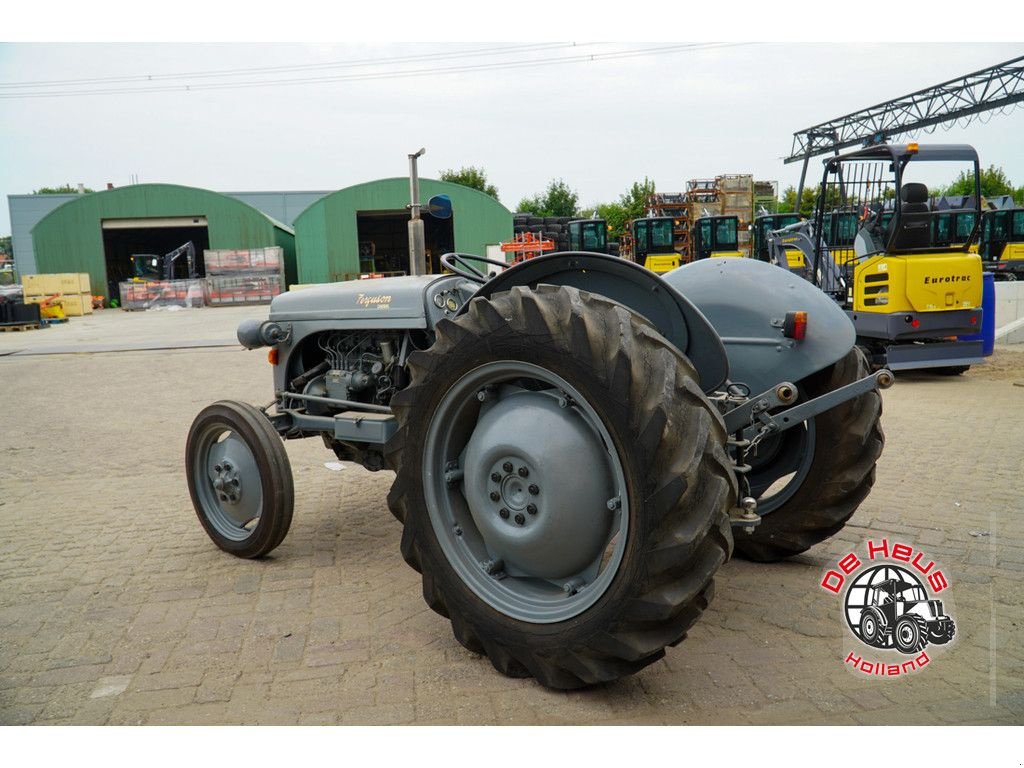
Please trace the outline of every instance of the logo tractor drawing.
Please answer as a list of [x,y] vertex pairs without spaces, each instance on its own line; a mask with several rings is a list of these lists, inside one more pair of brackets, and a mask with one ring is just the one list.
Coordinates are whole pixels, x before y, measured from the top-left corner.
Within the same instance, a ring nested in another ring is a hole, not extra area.
[[940,645],[948,643],[954,636],[955,624],[952,618],[945,614],[941,600],[931,599],[922,584],[914,574],[905,569],[889,565],[881,565],[864,572],[850,587],[845,603],[847,621],[855,636],[870,646],[878,648],[893,648],[904,654],[918,653],[930,643]]

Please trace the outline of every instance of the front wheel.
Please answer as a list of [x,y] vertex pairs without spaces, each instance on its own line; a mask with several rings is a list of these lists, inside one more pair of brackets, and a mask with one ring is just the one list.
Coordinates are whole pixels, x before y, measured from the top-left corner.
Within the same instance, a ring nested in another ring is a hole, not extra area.
[[924,649],[928,643],[928,631],[926,622],[921,617],[911,614],[905,614],[894,624],[893,635],[894,643],[897,650],[905,654],[915,653]]
[[679,642],[713,597],[713,576],[732,551],[728,512],[735,500],[736,484],[724,450],[724,423],[702,394],[692,365],[643,319],[614,302],[573,289],[540,286],[473,300],[467,315],[438,324],[435,345],[410,357],[411,385],[391,401],[400,426],[387,452],[397,476],[387,501],[403,524],[402,555],[421,574],[427,605],[451,620],[454,635],[467,649],[487,655],[498,671],[513,677],[533,677],[550,688],[573,689],[630,675],[663,656],[665,647]]
[[[881,426],[882,401],[878,391],[869,391],[761,443],[749,462],[752,468],[748,476],[753,496],[758,499],[758,512],[763,518],[751,534],[736,535],[736,552],[749,559],[766,562],[797,554],[830,537],[841,529],[870,491],[875,479],[875,468],[885,442]],[[803,381],[800,388],[809,399],[819,396],[867,376],[870,370],[863,352],[855,347],[843,358],[825,370]]]
[[293,508],[293,480],[289,461],[280,438],[263,413],[249,404],[232,401],[220,401],[209,406],[198,414],[190,429],[186,446],[186,473],[189,490],[197,515],[206,532],[218,547],[238,557],[255,558],[267,554],[282,542],[290,526]]

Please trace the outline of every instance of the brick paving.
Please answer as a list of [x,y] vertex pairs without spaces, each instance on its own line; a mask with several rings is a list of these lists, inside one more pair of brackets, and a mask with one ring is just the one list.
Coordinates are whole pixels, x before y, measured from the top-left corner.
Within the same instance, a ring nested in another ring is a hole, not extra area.
[[[683,643],[637,676],[584,692],[553,693],[528,680],[506,679],[454,641],[447,622],[424,606],[418,578],[399,555],[400,528],[385,506],[390,473],[325,469],[332,457],[316,439],[288,443],[297,489],[295,518],[287,540],[263,562],[237,560],[215,548],[195,520],[184,481],[183,454],[187,429],[196,411],[217,398],[267,402],[271,386],[264,355],[233,348],[0,357],[4,403],[0,447],[0,724],[767,724],[1024,723],[1024,589],[1024,480],[1021,473],[1024,426],[1024,351],[1000,348],[990,365],[952,379],[907,373],[884,397],[887,442],[874,490],[845,530],[811,551],[782,564],[763,565],[734,560],[721,569],[712,606]],[[895,679],[869,678],[842,666],[849,642],[836,599],[817,586],[824,571],[842,555],[883,537],[911,544],[939,562],[954,586],[942,596],[958,624],[957,639],[920,672]],[[144,320],[153,334],[179,335],[184,322],[205,327],[207,338],[229,337],[239,314],[199,309],[186,320],[172,315]],[[110,313],[92,343],[131,325],[136,314]]]

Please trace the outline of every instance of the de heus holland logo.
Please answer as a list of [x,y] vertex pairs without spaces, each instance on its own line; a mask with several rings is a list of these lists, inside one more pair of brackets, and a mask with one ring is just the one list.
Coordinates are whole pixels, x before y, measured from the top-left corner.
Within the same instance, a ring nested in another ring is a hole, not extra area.
[[950,612],[950,584],[946,575],[925,553],[903,543],[892,543],[884,538],[879,542],[868,540],[866,557],[850,551],[825,573],[819,586],[828,592],[841,597],[843,618],[846,631],[845,665],[860,674],[893,677],[917,671],[931,663],[936,650],[950,644],[956,634],[956,624]]

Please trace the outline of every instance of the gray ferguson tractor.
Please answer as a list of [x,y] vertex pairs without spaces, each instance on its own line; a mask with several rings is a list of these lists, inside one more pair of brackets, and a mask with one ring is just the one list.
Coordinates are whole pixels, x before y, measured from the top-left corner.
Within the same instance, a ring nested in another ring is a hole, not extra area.
[[258,558],[280,545],[292,521],[294,484],[282,439],[319,437],[341,460],[396,472],[387,503],[402,525],[401,554],[419,572],[428,606],[450,620],[457,641],[511,677],[533,677],[547,687],[570,690],[636,673],[681,641],[712,599],[715,573],[734,551],[761,562],[797,554],[837,532],[869,492],[883,444],[880,389],[893,383],[889,370],[870,374],[845,313],[815,286],[777,267],[741,258],[698,261],[661,277],[622,259],[590,253],[559,253],[512,266],[454,253],[442,258],[450,274],[345,282],[281,295],[273,300],[268,321],[246,321],[237,333],[246,348],[273,347],[275,402],[261,409],[229,400],[201,410],[188,433],[186,475],[198,518],[217,546],[238,557]]

